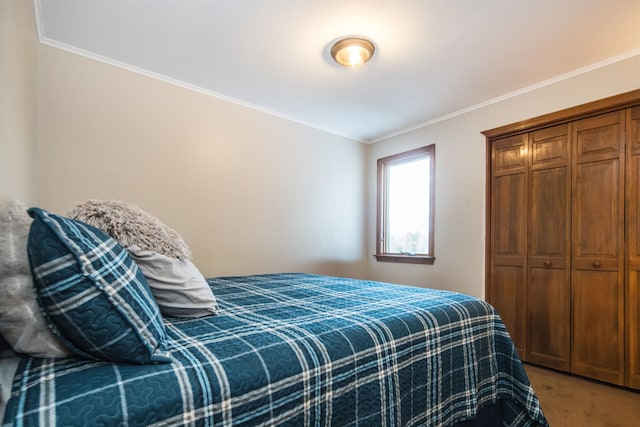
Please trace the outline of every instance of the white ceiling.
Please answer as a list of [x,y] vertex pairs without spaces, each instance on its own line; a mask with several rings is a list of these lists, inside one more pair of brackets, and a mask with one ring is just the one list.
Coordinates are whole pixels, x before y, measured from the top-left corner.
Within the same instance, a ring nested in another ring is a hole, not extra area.
[[[632,56],[640,55],[640,0],[377,0],[361,1],[339,0],[35,0],[40,41],[154,76],[359,141],[373,142],[550,82]],[[333,64],[328,54],[331,43],[345,34],[370,37],[378,47],[375,56],[366,66],[355,71]]]

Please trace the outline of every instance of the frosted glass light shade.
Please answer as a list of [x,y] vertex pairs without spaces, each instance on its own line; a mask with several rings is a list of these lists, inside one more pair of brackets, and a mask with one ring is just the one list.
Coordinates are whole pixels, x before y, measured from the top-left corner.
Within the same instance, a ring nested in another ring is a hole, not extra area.
[[375,45],[370,41],[361,37],[348,37],[339,40],[331,47],[331,57],[340,65],[347,67],[353,68],[361,66],[369,60],[370,60],[375,52]]

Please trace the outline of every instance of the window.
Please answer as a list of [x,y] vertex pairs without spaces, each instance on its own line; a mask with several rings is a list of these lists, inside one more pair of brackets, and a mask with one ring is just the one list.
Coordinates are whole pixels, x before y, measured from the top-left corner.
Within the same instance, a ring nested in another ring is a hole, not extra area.
[[377,208],[377,234],[376,257],[378,261],[426,264],[434,264],[434,194],[435,144],[383,158],[377,160],[378,193]]

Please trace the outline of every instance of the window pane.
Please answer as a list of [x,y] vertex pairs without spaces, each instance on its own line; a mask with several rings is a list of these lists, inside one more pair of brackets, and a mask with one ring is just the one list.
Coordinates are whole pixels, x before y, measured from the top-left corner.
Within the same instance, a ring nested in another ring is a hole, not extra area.
[[376,256],[377,261],[433,265],[435,259],[434,244],[435,143],[427,146],[377,159],[377,187]]
[[429,221],[430,157],[425,157],[412,161],[387,165],[387,175],[388,179],[387,186],[387,234],[385,252],[392,253],[429,254]]

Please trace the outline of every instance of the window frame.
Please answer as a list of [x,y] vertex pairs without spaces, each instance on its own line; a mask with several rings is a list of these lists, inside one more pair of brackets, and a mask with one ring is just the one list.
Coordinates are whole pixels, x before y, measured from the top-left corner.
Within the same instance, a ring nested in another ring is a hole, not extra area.
[[[432,265],[435,260],[434,243],[435,227],[435,144],[431,144],[426,146],[385,157],[377,160],[377,201],[376,252],[375,257],[378,262],[389,262],[419,264],[425,264]],[[421,158],[430,157],[429,168],[430,183],[429,194],[429,243],[428,254],[406,254],[386,252],[384,242],[386,230],[387,202],[386,196],[387,176],[387,168],[392,165],[420,159]]]

